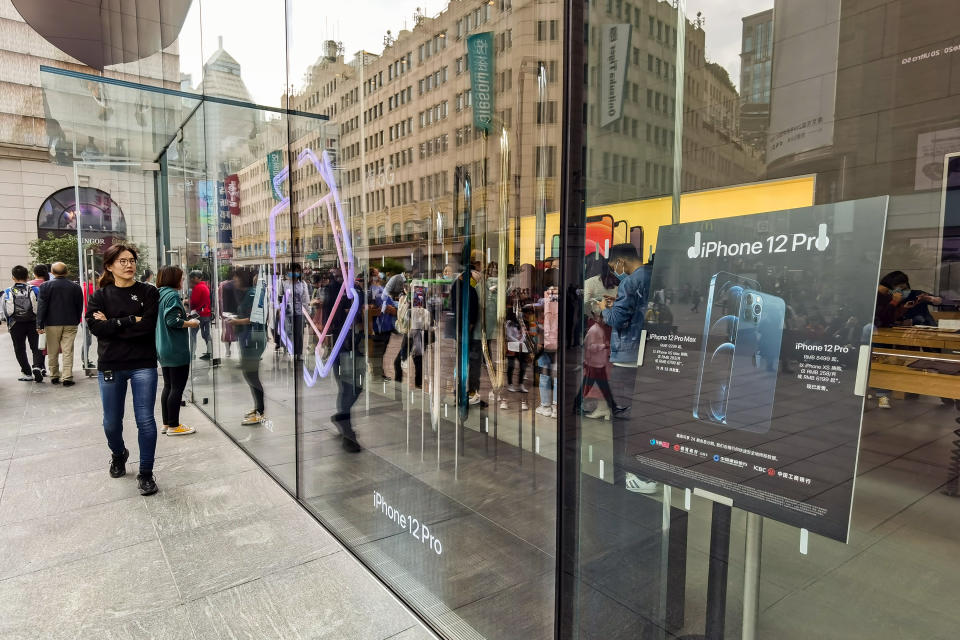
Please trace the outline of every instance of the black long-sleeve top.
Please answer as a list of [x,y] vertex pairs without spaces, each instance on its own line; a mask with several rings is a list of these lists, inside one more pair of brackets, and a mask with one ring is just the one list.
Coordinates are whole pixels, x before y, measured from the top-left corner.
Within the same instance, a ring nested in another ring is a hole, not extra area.
[[[89,299],[86,316],[89,329],[98,339],[98,371],[128,370],[157,367],[155,332],[158,310],[159,295],[156,287],[142,282],[135,282],[132,286],[123,288],[108,284],[94,293]],[[93,314],[99,310],[107,317],[106,321],[94,319]],[[139,322],[135,321],[138,316],[142,318]]]
[[79,324],[82,318],[83,310],[83,294],[81,286],[63,277],[58,277],[41,285],[38,298],[37,319],[37,329],[43,329],[47,326],[75,326]]

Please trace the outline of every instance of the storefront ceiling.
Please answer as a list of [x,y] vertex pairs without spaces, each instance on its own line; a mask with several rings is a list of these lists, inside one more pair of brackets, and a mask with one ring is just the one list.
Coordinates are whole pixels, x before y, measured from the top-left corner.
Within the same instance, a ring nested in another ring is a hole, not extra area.
[[14,6],[27,23],[43,37],[62,51],[94,69],[102,70],[107,66],[143,59],[171,45],[177,38],[183,25],[192,0],[11,0]]

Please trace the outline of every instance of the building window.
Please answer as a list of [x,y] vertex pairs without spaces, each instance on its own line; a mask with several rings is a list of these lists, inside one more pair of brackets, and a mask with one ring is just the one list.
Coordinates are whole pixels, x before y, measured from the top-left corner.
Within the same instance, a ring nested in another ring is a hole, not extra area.
[[555,177],[555,156],[556,147],[552,146],[536,146],[536,164],[535,169],[537,177]]

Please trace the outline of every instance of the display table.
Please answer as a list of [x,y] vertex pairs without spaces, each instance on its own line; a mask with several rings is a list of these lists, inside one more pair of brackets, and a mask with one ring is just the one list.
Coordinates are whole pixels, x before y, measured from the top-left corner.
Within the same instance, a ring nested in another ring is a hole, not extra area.
[[[960,334],[955,331],[907,327],[875,329],[873,336],[873,353],[869,383],[871,387],[945,398],[960,399],[960,375],[951,375],[909,366],[913,363],[929,359],[932,367],[936,363],[960,363],[960,355],[949,351],[960,351]],[[921,352],[922,348],[940,351],[936,352]]]

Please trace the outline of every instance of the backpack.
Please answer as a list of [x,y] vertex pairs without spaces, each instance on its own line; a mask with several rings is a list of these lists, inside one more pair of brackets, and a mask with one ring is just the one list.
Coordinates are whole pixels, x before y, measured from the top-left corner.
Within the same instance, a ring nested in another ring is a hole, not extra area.
[[558,345],[558,312],[559,304],[557,298],[548,298],[544,303],[544,320],[543,327],[544,351],[556,352]]
[[406,334],[410,331],[411,317],[408,296],[405,294],[400,296],[397,307],[397,312],[395,330],[401,334]]
[[19,286],[15,285],[4,292],[4,315],[9,325],[22,321],[35,321],[38,300],[36,287],[28,285]]

